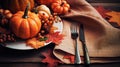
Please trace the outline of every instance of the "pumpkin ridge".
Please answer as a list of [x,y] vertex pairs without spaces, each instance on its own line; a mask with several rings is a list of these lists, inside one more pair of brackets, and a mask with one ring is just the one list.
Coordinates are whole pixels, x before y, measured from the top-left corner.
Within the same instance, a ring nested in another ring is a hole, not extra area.
[[[35,20],[38,27],[38,31],[40,31],[41,27],[41,19],[39,22],[36,20]],[[40,24],[39,25],[39,23],[40,23]]]
[[[12,29],[13,33],[15,33],[16,36],[18,34],[19,28],[20,27],[20,24],[18,24],[19,23],[21,22],[21,20],[17,21],[17,23],[13,21],[16,21],[17,19],[22,19],[20,17],[17,16],[17,17],[14,17],[10,20],[11,22],[10,22],[10,27],[12,27],[11,29]],[[17,24],[17,26],[14,26],[15,25]],[[14,27],[13,27],[14,26]]]
[[[26,39],[26,38],[29,38],[30,37],[30,35],[28,35],[29,34],[29,28],[27,28],[27,26],[29,27],[28,22],[27,22],[27,19],[22,19],[21,23],[20,23],[19,32],[18,32],[20,38]],[[24,26],[23,24],[25,24],[25,27],[21,27]],[[21,29],[21,28],[23,28]],[[27,25],[27,26],[26,26]]]
[[[37,22],[32,19],[28,19],[30,18],[27,19],[30,27],[29,30],[30,28],[30,38],[33,37],[33,33],[34,35],[38,33],[37,31],[39,30],[37,24],[35,23]],[[34,29],[34,33],[33,31]],[[32,22],[32,23],[31,24],[31,22]],[[31,31],[32,31],[32,32],[31,33]]]
[[[28,20],[29,27],[29,31],[30,37],[30,39],[32,34],[31,33],[31,23],[30,25],[31,21]],[[29,19],[29,18],[28,17],[28,19]]]
[[[21,22],[22,20],[17,21],[20,23],[19,26],[17,24],[16,31],[18,32],[13,32],[18,36],[19,36],[19,31],[20,25],[21,27]],[[22,19],[20,17],[17,18]],[[17,34],[18,34],[18,35],[17,35]]]
[[[29,25],[28,24],[29,28],[29,37],[31,37],[31,28],[30,30],[31,26]],[[27,23],[30,24],[30,21],[28,21],[29,18],[27,18],[28,23],[27,21]]]
[[31,21],[29,21],[31,19],[27,18],[28,20],[29,28],[30,39],[32,37],[31,34],[32,36],[31,31],[31,23],[30,25]]
[[23,22],[22,18],[19,24],[21,25],[19,25],[17,33],[15,32],[18,37],[22,37],[20,35],[20,31],[19,31],[22,24],[22,20]]
[[[40,27],[41,23],[41,20],[39,18],[35,18],[33,17],[37,17],[34,13],[34,16],[28,15],[32,17],[30,18],[33,19],[37,25],[38,29],[39,31],[41,27],[41,25]],[[40,22],[37,21],[38,19],[39,21]],[[39,23],[40,23],[40,24],[39,25]]]

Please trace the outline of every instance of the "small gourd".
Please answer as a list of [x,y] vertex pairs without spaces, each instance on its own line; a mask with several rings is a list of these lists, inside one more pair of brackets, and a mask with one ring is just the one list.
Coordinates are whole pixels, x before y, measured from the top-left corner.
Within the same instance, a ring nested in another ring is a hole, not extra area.
[[49,18],[49,17],[51,14],[51,12],[49,8],[45,5],[39,5],[41,6],[37,6],[36,9],[38,13],[39,18],[45,18],[43,19]]

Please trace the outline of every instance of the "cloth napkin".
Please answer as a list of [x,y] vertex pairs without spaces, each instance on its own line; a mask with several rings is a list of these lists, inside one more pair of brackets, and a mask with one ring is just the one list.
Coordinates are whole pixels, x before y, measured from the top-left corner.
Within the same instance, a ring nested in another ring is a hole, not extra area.
[[[59,59],[65,63],[70,63],[69,59],[64,59],[63,57],[67,54],[65,53],[73,54],[73,56],[75,52],[74,49],[75,49],[74,46],[72,38],[71,40],[70,25],[73,23],[82,23],[84,25],[85,29],[85,37],[86,43],[88,50],[91,61],[91,63],[98,62],[108,62],[115,61],[112,59],[113,60],[108,60],[108,58],[120,57],[120,30],[116,28],[115,28],[105,20],[101,17],[101,16],[87,1],[83,0],[68,0],[68,2],[71,6],[71,12],[67,14],[66,15],[61,17],[63,21],[63,32],[61,33],[65,34],[64,40],[63,40],[61,44],[55,46],[54,51],[53,49],[53,54]],[[80,56],[84,56],[83,55],[82,45],[78,37],[78,43]],[[100,58],[104,58],[102,59],[100,61]],[[115,60],[117,61],[119,61],[120,60]],[[79,25],[78,26],[79,28]]]

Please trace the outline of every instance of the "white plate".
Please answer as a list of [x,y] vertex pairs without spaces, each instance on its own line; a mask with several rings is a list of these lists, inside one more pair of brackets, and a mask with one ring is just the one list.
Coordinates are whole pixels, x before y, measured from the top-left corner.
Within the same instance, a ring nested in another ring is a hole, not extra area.
[[[26,45],[25,41],[15,41],[17,42],[13,42],[5,43],[5,47],[13,49],[22,50],[26,50],[35,49],[29,46],[26,46]],[[60,21],[58,22],[53,24],[53,26],[57,27],[59,29],[55,30],[55,32],[59,31],[61,33],[63,28],[63,24],[62,21]],[[51,43],[52,42],[48,43],[45,43],[45,46]],[[3,45],[3,44],[2,43],[2,45]]]

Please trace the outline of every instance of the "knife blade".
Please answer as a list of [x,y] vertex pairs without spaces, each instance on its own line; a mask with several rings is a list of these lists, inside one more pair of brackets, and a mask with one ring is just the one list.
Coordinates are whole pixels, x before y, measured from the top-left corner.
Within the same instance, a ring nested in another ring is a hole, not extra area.
[[83,24],[80,24],[79,29],[79,40],[81,41],[83,48],[84,60],[84,64],[87,66],[85,67],[89,67],[90,61],[89,54],[88,56],[88,51],[85,40],[84,28]]

